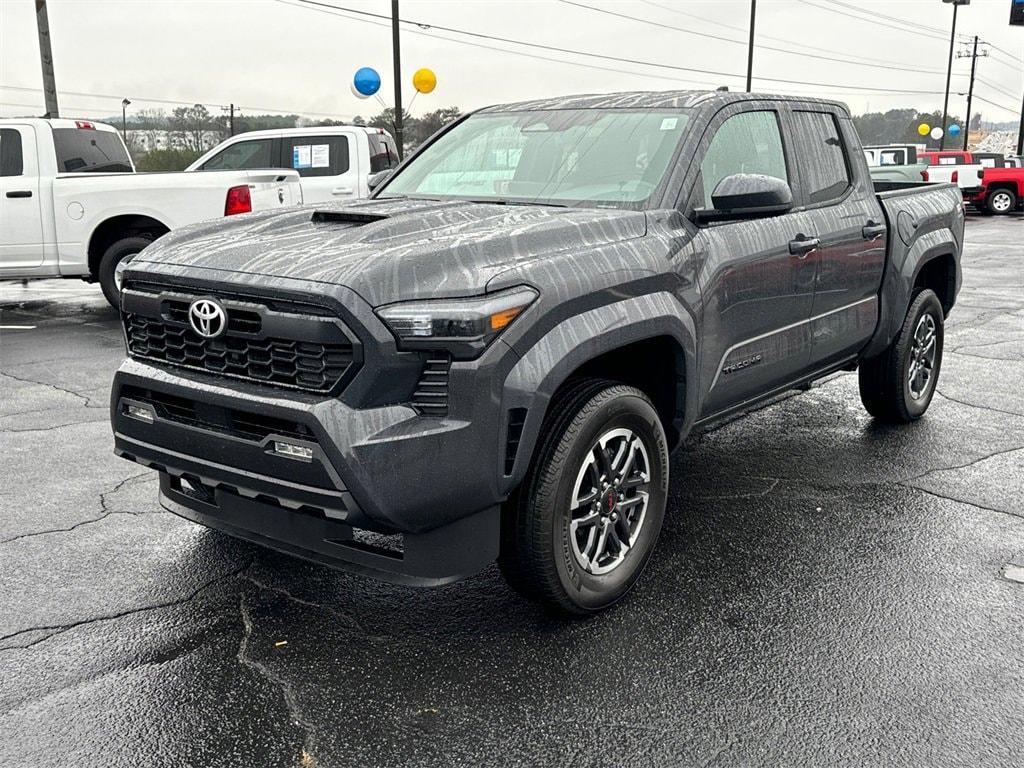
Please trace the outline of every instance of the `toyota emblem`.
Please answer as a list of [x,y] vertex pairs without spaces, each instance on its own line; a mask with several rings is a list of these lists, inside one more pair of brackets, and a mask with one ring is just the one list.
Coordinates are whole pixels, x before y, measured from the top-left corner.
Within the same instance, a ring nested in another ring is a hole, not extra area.
[[223,333],[227,325],[227,316],[224,308],[220,303],[212,299],[202,298],[192,302],[188,311],[188,317],[190,325],[197,334],[205,338],[216,338]]

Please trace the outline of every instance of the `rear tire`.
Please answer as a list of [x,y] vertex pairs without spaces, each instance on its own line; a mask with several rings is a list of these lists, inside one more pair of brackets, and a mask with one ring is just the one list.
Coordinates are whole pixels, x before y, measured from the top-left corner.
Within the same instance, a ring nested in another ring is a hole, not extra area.
[[564,613],[586,615],[605,609],[623,597],[639,578],[656,544],[664,516],[668,484],[668,446],[660,418],[648,397],[636,388],[608,381],[588,379],[572,384],[552,402],[531,467],[522,486],[504,510],[502,551],[498,563],[508,583],[520,593]]
[[119,292],[114,279],[116,268],[121,261],[138,253],[155,239],[150,234],[139,234],[122,238],[111,244],[104,253],[100,261],[96,276],[106,299],[115,309],[119,308]]
[[988,211],[996,215],[1006,215],[1016,210],[1018,202],[1016,194],[1012,190],[1006,189],[996,189],[989,192],[986,198],[985,206]]
[[915,295],[901,329],[889,347],[877,357],[862,361],[859,367],[859,386],[862,402],[869,413],[877,419],[889,423],[909,423],[918,419],[926,412],[934,395],[941,368],[944,335],[942,306],[934,292],[925,288]]

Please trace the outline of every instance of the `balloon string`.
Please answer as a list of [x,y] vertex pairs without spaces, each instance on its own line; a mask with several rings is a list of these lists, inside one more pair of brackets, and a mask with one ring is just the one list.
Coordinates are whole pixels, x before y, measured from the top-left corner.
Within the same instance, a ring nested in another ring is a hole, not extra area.
[[374,96],[378,102],[382,105],[383,108],[387,109],[389,105],[383,100],[379,94],[380,93],[375,93]]
[[405,113],[411,114],[411,108],[417,97],[420,91],[415,91],[413,96],[409,103],[405,109]]

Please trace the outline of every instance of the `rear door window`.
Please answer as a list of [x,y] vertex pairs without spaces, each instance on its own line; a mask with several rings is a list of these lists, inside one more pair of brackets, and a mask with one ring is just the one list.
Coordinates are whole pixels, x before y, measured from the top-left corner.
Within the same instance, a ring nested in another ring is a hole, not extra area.
[[54,128],[53,133],[58,171],[62,173],[103,172],[129,172],[133,170],[129,156],[119,136],[114,132],[83,128]]
[[273,146],[273,139],[267,138],[241,141],[227,147],[204,163],[201,170],[248,170],[275,168],[280,166],[274,161]]
[[381,134],[368,134],[370,153],[370,173],[376,173],[396,167],[399,161],[394,141],[389,135]]
[[831,112],[793,111],[797,159],[807,204],[818,204],[836,199],[842,196],[851,185],[849,165],[836,118]]
[[294,169],[303,177],[334,176],[342,174],[350,170],[348,137],[335,135],[336,136],[312,136],[284,137],[282,144],[282,167]]
[[783,144],[777,114],[771,111],[752,111],[738,114],[728,118],[718,129],[709,146],[701,166],[704,198],[703,207],[710,206],[713,192],[719,183],[728,176],[739,173],[768,175],[789,182]]
[[24,170],[22,140],[19,130],[6,128],[0,130],[0,177],[10,177],[23,175]]

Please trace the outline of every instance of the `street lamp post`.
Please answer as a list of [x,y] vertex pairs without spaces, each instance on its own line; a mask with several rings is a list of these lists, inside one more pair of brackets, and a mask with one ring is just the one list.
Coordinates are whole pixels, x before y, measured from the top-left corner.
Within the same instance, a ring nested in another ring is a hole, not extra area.
[[751,93],[752,87],[753,60],[754,52],[755,31],[756,9],[756,0],[751,0],[750,13],[748,56],[746,86],[746,91]]
[[940,141],[940,150],[944,149],[948,115],[948,104],[950,91],[951,75],[955,43],[956,27],[958,7],[961,5],[968,5],[971,0],[941,0],[945,3],[952,3],[954,8],[948,60],[946,86],[945,91],[942,122],[942,128],[943,132]]
[[132,103],[128,98],[123,98],[121,103],[122,109],[122,135],[124,143],[127,145],[126,128],[126,108]]

